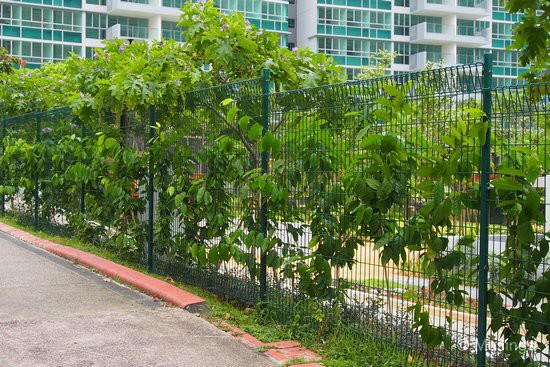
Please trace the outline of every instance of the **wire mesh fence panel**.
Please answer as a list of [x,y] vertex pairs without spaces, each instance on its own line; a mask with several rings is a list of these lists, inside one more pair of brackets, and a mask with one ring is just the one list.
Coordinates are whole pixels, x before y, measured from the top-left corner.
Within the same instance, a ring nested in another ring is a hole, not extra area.
[[[550,326],[549,307],[550,288],[548,284],[550,263],[550,256],[548,252],[548,233],[550,229],[550,192],[548,143],[548,124],[550,120],[550,84],[534,84],[515,87],[497,88],[492,91],[493,108],[491,117],[493,122],[492,157],[493,193],[490,204],[491,212],[489,254],[489,271],[488,288],[491,296],[489,321],[491,328],[487,348],[489,352],[500,365],[507,365],[504,352],[515,352],[512,356],[530,361],[534,365],[548,365],[550,358],[548,331]],[[520,337],[506,341],[504,335],[516,333]]]
[[[435,294],[434,274],[427,268],[428,260],[401,237],[411,221],[419,220],[415,213],[430,202],[421,193],[426,187],[427,175],[419,169],[436,169],[439,161],[448,158],[444,152],[445,138],[461,126],[467,129],[481,118],[469,116],[469,110],[481,105],[481,64],[463,67],[446,69],[276,94],[271,97],[271,130],[281,142],[281,155],[270,163],[281,185],[289,188],[289,204],[279,212],[270,211],[274,232],[284,243],[280,252],[295,254],[306,264],[317,262],[325,265],[325,271],[299,272],[300,262],[286,272],[293,277],[281,281],[292,297],[303,298],[303,292],[318,299],[337,299],[338,307],[331,303],[306,304],[307,312],[316,312],[310,308],[328,308],[328,313],[340,310],[349,327],[365,333],[373,333],[418,351],[422,350],[434,361],[456,365],[471,365],[472,355],[463,350],[475,345],[476,307],[476,276],[469,276],[472,268],[468,266],[476,255],[475,249],[466,250],[464,266],[451,269],[441,276],[448,282],[459,277],[465,281],[466,302],[458,309],[447,302],[445,293]],[[453,350],[426,348],[417,333],[412,331],[413,320],[407,310],[419,300],[428,312],[432,324],[446,329],[453,337]],[[459,245],[461,236],[475,234],[480,230],[476,218],[477,202],[469,208],[460,208],[439,235],[449,254]],[[475,188],[475,167],[459,167],[468,171],[451,186],[441,187],[441,196],[450,199]],[[459,156],[479,154],[480,142],[455,147]],[[279,306],[290,314],[298,312],[295,301],[289,300]],[[400,248],[399,252],[391,254],[393,248]],[[448,316],[454,320],[452,324],[447,322]]]
[[[254,246],[238,245],[241,238],[247,234],[246,228],[254,228],[257,222],[254,198],[249,196],[248,189],[243,180],[244,173],[255,169],[259,166],[258,142],[247,133],[248,127],[261,122],[261,78],[191,92],[186,95],[185,105],[175,111],[160,111],[158,118],[160,128],[158,132],[165,140],[156,143],[168,155],[161,172],[156,165],[155,192],[159,193],[155,213],[155,249],[157,253],[156,269],[173,277],[239,299],[255,303],[258,299],[256,264],[259,254]],[[231,251],[240,253],[235,257]]]

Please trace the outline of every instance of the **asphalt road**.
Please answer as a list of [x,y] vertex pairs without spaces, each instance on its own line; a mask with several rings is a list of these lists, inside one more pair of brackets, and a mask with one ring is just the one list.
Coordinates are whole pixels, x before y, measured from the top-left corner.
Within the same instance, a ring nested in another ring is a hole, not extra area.
[[0,366],[5,367],[111,366],[116,367],[159,366],[198,367],[260,367],[275,366],[274,362],[238,342],[230,335],[216,328],[204,320],[184,310],[166,306],[161,302],[156,302],[150,297],[118,284],[97,274],[0,233]]

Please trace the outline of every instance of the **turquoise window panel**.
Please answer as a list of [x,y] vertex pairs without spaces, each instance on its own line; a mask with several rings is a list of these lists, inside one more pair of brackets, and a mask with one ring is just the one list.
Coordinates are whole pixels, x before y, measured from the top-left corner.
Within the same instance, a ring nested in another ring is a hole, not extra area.
[[360,57],[355,57],[349,56],[351,57],[347,57],[347,61],[346,65],[359,66],[361,66],[362,60],[362,58]]
[[266,20],[262,21],[262,28],[264,28],[268,30],[274,30],[275,28],[275,22],[273,21],[269,21]]
[[341,35],[346,35],[347,28],[343,26],[334,26],[333,29],[332,34]]
[[63,36],[61,31],[54,31],[53,38],[53,39],[57,41],[61,41],[63,40]]
[[64,4],[66,7],[81,8],[82,6],[82,1],[80,0],[65,0],[64,3]]
[[100,39],[100,33],[99,29],[89,28],[87,28],[86,31],[86,38],[95,39]]
[[369,29],[365,28],[364,30],[363,28],[363,37],[370,37],[370,34]]
[[23,27],[22,30],[22,37],[25,38],[38,39],[38,40],[42,39],[42,34],[41,29],[31,28]]
[[63,39],[64,42],[66,42],[81,43],[82,41],[82,37],[81,33],[73,32],[64,32]]
[[503,69],[505,68],[499,67],[493,67],[493,73],[497,75],[504,75],[504,71]]
[[320,33],[325,34],[326,32],[326,27],[321,25],[318,25],[317,28],[317,32]]
[[361,37],[361,33],[362,33],[360,28],[355,28],[351,27],[349,28],[348,29],[348,35],[353,36]]
[[63,6],[63,0],[54,0],[54,4],[52,5],[59,6]]
[[363,58],[362,61],[362,65],[365,66],[369,66],[370,64],[370,59],[368,58]]
[[41,2],[45,5],[51,5],[53,4],[52,0],[44,0]]
[[389,1],[379,1],[378,4],[378,9],[387,10],[391,10],[391,2]]
[[5,36],[15,37],[19,37],[21,36],[21,32],[20,27],[17,27],[4,25],[2,28],[2,34]]
[[250,23],[255,26],[259,28],[261,27],[261,20],[257,19],[249,19]]
[[42,0],[23,0],[23,2],[27,3],[36,4],[42,4]]
[[43,30],[43,36],[42,36],[44,40],[52,40],[52,31],[50,30]]
[[347,5],[350,6],[361,7],[362,3],[362,1],[360,0],[348,0]]
[[33,63],[28,63],[26,66],[27,68],[32,69],[37,69],[41,67],[41,64]]
[[387,30],[378,30],[378,38],[391,39],[391,31]]
[[497,39],[493,39],[492,42],[492,47],[497,48],[504,48],[504,40]]
[[493,12],[493,19],[496,20],[505,20],[504,17],[505,19],[505,14],[502,12]]
[[345,57],[341,56],[333,56],[333,60],[337,63],[343,65],[345,64]]

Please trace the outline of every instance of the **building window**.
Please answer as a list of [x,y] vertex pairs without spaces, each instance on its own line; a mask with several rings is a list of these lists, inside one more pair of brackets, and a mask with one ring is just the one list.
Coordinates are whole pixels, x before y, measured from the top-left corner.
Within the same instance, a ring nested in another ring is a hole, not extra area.
[[410,44],[408,43],[396,42],[394,44],[394,50],[397,54],[395,58],[394,59],[394,64],[408,65],[409,63],[410,49]]
[[177,22],[162,21],[162,38],[167,39],[173,39],[178,42],[183,42],[186,40],[185,39],[182,33],[182,29],[181,28],[177,26]]
[[29,66],[36,67],[46,62],[58,62],[68,57],[72,52],[80,56],[82,51],[81,46],[54,44],[43,42],[17,41],[4,40],[2,43],[2,47],[6,48],[11,55],[18,56],[27,61]]
[[68,10],[35,7],[15,4],[2,4],[0,7],[0,24],[5,25],[20,26],[39,29],[37,30],[58,30],[74,32],[82,32],[81,13]]
[[296,49],[296,44],[293,42],[288,42],[288,49],[290,50],[294,50],[295,47]]
[[410,22],[410,15],[406,14],[395,13],[394,16],[394,34],[397,35],[408,36],[409,34]]
[[495,39],[499,39],[510,40],[512,36],[512,32],[513,24],[509,23],[503,23],[493,22],[492,26],[492,30],[493,38]]
[[183,0],[163,0],[162,2],[162,6],[166,7],[177,8],[179,9],[183,7],[185,1]]
[[291,28],[295,28],[296,20],[292,18],[288,18],[288,27]]
[[95,13],[86,13],[86,38],[93,39],[106,39],[107,17],[105,14]]

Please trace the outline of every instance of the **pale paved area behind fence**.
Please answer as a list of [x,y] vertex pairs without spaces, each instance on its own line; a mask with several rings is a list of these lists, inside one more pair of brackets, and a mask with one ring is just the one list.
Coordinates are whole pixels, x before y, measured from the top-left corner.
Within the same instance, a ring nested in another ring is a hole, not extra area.
[[158,366],[201,367],[265,367],[276,365],[271,360],[238,342],[233,337],[187,311],[171,307],[166,307],[147,296],[122,286],[88,270],[0,233],[0,367],[109,366],[119,367]]

